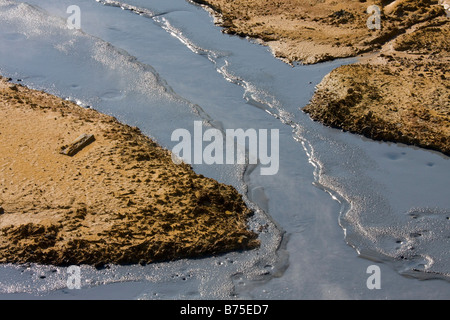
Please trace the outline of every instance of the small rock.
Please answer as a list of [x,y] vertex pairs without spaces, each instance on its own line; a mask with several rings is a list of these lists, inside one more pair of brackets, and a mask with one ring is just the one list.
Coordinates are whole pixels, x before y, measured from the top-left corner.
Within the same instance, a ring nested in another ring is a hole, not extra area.
[[146,260],[142,259],[139,261],[139,265],[144,266],[147,264]]
[[14,91],[18,91],[17,86],[14,84],[10,84],[9,87],[9,89]]
[[4,208],[3,210],[2,206],[0,206],[0,215],[4,214]]

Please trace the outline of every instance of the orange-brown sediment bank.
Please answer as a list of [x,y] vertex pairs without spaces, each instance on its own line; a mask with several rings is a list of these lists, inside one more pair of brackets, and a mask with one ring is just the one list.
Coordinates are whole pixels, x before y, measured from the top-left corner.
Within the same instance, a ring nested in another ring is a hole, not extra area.
[[[303,110],[316,120],[333,127],[364,135],[373,139],[405,143],[450,154],[450,96],[449,77],[450,63],[449,18],[444,9],[443,0],[381,0],[365,1],[349,0],[343,1],[321,0],[314,1],[292,0],[279,1],[259,0],[193,0],[211,8],[215,12],[218,24],[224,27],[224,32],[258,39],[270,48],[275,56],[289,63],[296,61],[306,64],[311,64],[343,57],[354,57],[364,53],[365,57],[357,64],[338,68],[325,77],[318,87],[311,101]],[[380,7],[380,29],[368,27],[367,22],[371,15],[366,11],[371,4]]]
[[[0,78],[0,263],[22,263],[29,262],[58,265],[81,264],[101,265],[106,263],[125,264],[141,263],[203,256],[231,251],[256,248],[259,244],[256,234],[248,229],[247,220],[252,213],[234,188],[197,174],[186,164],[177,165],[173,163],[170,152],[160,147],[135,128],[120,123],[113,118],[45,93],[10,83]],[[60,151],[84,133],[96,137],[71,156],[63,155]]]
[[312,101],[303,109],[314,119],[322,122],[327,125],[363,135],[376,140],[399,142],[441,152],[446,155],[450,155],[450,43],[448,38],[450,33],[450,23],[447,17],[440,17],[420,25],[386,44],[379,53],[358,64],[340,67],[332,71],[318,86]]
[[[259,39],[270,48],[274,55],[289,62],[298,61],[306,64],[310,64],[338,58],[355,56],[363,52],[368,52],[378,49],[383,44],[401,34],[415,24],[444,15],[444,8],[438,4],[438,0],[401,0],[393,1],[377,0],[369,1],[347,0],[343,1],[323,0],[285,0],[281,1],[261,0],[192,0],[210,7],[217,15],[217,22],[224,28],[224,32]],[[367,12],[369,5],[377,5],[383,9],[381,20],[382,24],[382,29],[369,29],[366,24],[370,16]]]

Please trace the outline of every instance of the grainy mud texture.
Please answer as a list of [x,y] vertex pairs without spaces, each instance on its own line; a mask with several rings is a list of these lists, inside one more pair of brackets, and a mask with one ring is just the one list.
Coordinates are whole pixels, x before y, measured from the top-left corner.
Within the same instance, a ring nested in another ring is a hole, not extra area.
[[[303,109],[314,119],[330,126],[361,134],[374,139],[405,143],[440,151],[449,156],[450,151],[449,122],[449,81],[449,4],[448,0],[344,1],[322,0],[309,1],[297,0],[272,1],[268,0],[194,0],[209,7],[216,13],[217,23],[224,27],[224,32],[258,39],[270,48],[275,56],[289,63],[297,61],[307,65],[337,58],[352,57],[364,54],[364,58],[357,64],[338,68],[325,77],[318,87],[310,104]],[[370,16],[367,10],[370,5],[377,5],[381,10],[381,29],[369,29],[367,22]]]
[[[256,234],[248,229],[248,218],[252,213],[234,188],[197,174],[186,164],[173,164],[170,152],[158,146],[136,128],[121,124],[115,119],[90,109],[86,109],[48,94],[12,84],[1,78],[0,91],[0,263],[35,263],[59,265],[84,264],[99,266],[107,263],[120,264],[148,263],[158,261],[197,257],[259,247],[259,241]],[[83,134],[92,134],[96,139],[70,157],[59,152]]]
[[363,135],[376,140],[398,142],[439,151],[448,156],[450,152],[450,26],[448,18],[442,17],[421,25],[398,37],[383,47],[379,53],[358,64],[339,67],[326,76],[316,89],[313,99],[303,110],[313,118],[327,125]]
[[[383,44],[400,34],[415,24],[432,19],[438,16],[445,15],[443,6],[438,5],[438,0],[361,1],[357,0],[336,1],[332,0],[284,0],[280,1],[266,0],[192,0],[196,2],[208,6],[216,13],[217,23],[224,28],[224,32],[257,39],[269,47],[275,56],[289,62],[297,61],[306,64],[312,64],[337,58],[350,57],[378,49]],[[370,30],[367,26],[367,21],[371,15],[366,11],[370,5],[377,5],[382,9],[381,24],[382,28]]]

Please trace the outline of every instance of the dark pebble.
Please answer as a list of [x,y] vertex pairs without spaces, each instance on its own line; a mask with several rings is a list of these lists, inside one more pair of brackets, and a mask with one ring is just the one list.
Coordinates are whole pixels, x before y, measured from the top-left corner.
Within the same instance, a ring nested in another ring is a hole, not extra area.
[[106,264],[103,262],[98,262],[94,264],[94,266],[96,269],[97,270],[101,270],[106,269]]

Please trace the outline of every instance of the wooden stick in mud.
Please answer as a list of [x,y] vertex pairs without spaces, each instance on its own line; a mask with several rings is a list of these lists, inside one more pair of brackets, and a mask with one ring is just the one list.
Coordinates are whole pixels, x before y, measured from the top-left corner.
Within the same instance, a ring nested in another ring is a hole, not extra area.
[[83,134],[80,136],[73,142],[68,146],[66,146],[62,147],[62,149],[60,153],[65,155],[72,156],[73,156],[83,149],[85,147],[95,141],[94,135],[90,134]]

